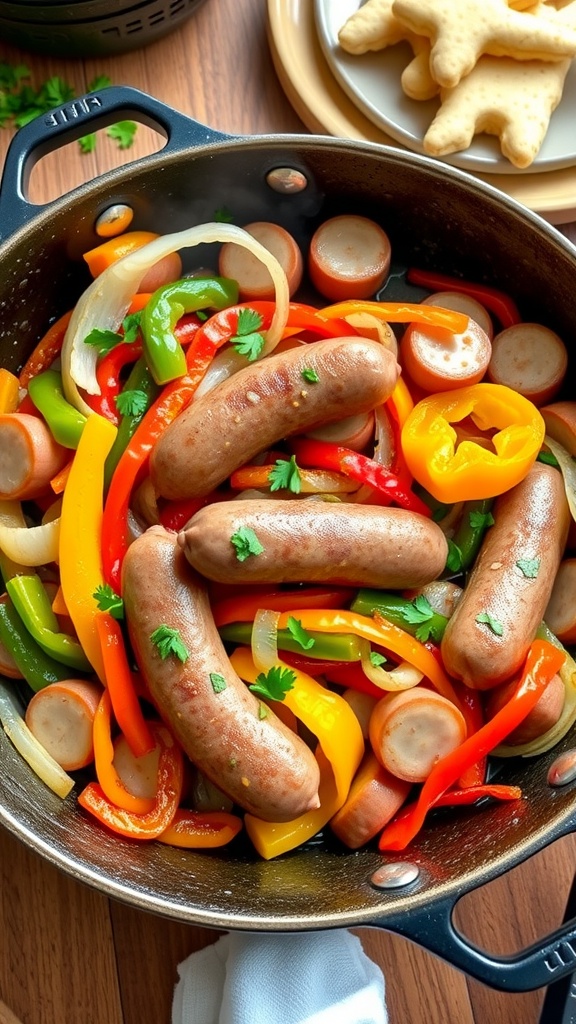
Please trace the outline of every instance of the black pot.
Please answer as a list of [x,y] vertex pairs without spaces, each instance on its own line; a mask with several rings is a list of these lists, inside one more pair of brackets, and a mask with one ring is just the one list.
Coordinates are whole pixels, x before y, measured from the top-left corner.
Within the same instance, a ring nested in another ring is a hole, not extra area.
[[[52,320],[64,312],[88,281],[80,254],[99,243],[94,226],[99,215],[113,204],[128,203],[134,210],[133,226],[163,233],[213,219],[216,210],[226,205],[236,223],[272,219],[290,228],[304,248],[318,222],[338,212],[363,212],[381,222],[391,236],[396,270],[411,264],[490,283],[514,295],[525,319],[546,322],[570,343],[576,331],[576,249],[555,229],[505,195],[457,169],[414,154],[367,143],[310,136],[228,137],[197,123],[134,90],[114,88],[74,101],[75,116],[58,110],[19,131],[8,153],[0,195],[0,331],[3,365],[15,371]],[[264,863],[238,840],[225,850],[202,853],[181,851],[159,844],[134,844],[109,835],[78,811],[73,793],[63,803],[36,779],[2,733],[0,737],[0,821],[30,847],[75,878],[140,909],[211,928],[281,931],[357,926],[381,927],[407,936],[488,985],[513,991],[532,990],[567,975],[573,968],[576,921],[516,956],[497,959],[469,944],[452,926],[452,909],[461,896],[505,872],[576,827],[576,784],[552,789],[546,778],[554,758],[575,743],[570,735],[555,750],[536,759],[503,761],[498,781],[523,787],[524,801],[459,811],[437,811],[405,854],[386,856],[385,862],[408,862],[418,870],[416,880],[393,891],[379,888],[377,872],[384,860],[374,845],[357,852],[346,851],[325,834],[279,859]],[[24,193],[30,167],[40,155],[121,118],[134,118],[163,131],[168,140],[165,150],[103,176],[42,209],[27,203]]]

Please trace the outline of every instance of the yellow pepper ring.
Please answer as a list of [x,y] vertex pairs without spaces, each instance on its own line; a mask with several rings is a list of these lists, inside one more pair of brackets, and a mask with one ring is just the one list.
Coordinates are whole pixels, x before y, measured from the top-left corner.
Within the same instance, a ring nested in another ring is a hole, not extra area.
[[[416,404],[404,423],[401,435],[402,450],[410,473],[434,498],[445,504],[492,497],[503,493],[524,479],[534,462],[544,441],[545,427],[543,417],[533,403],[507,386],[480,382],[471,386],[427,396]],[[457,433],[452,424],[460,422],[469,416],[480,431],[497,430],[491,440],[493,451],[472,440],[463,440],[458,444]]]

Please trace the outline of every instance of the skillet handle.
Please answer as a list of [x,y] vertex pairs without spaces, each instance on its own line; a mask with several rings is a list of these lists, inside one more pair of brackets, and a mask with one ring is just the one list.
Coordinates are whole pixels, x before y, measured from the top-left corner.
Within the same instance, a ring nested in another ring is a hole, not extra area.
[[191,146],[214,142],[233,137],[207,127],[135,88],[111,86],[98,91],[84,95],[35,119],[17,131],[8,150],[0,184],[0,239],[5,239],[25,224],[41,210],[49,207],[28,202],[26,194],[31,172],[36,163],[46,154],[80,138],[84,135],[109,126],[120,120],[133,119],[148,126],[162,134],[168,141],[162,153],[178,152]]

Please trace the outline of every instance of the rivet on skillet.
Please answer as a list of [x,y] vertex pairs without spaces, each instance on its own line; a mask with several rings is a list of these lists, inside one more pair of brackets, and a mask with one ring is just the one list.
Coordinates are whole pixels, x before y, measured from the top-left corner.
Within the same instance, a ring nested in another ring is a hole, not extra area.
[[371,884],[375,887],[384,890],[401,888],[413,882],[418,878],[420,871],[416,865],[410,862],[397,862],[384,864],[374,872],[370,879]]
[[125,204],[115,204],[104,211],[99,215],[96,221],[95,226],[96,233],[101,237],[109,238],[117,236],[123,232],[128,228],[132,221],[134,213],[132,208]]
[[293,168],[285,167],[280,167],[274,169],[267,174],[266,179],[267,183],[274,191],[284,194],[298,193],[304,191],[308,185],[308,181],[305,175],[300,171]]
[[548,785],[556,787],[563,786],[576,779],[576,748],[565,751],[556,758],[549,769],[547,777]]

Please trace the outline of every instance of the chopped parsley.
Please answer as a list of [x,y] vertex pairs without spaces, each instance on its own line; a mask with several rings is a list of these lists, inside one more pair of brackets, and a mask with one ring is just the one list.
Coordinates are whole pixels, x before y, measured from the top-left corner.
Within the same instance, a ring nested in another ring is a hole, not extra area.
[[121,334],[109,330],[105,330],[98,328],[93,328],[84,339],[84,344],[97,348],[100,354],[105,354],[124,340]]
[[186,662],[189,656],[189,652],[182,640],[180,632],[178,629],[170,627],[164,624],[158,627],[150,636],[150,640],[157,648],[161,658],[165,660],[172,655],[179,659],[182,663]]
[[223,207],[217,209],[214,214],[214,221],[220,223],[233,223],[233,216],[231,212],[227,207],[223,206]]
[[270,491],[276,491],[282,489],[286,489],[298,494],[301,490],[301,478],[294,454],[289,460],[283,459],[276,460],[275,464],[268,474],[268,479],[270,483]]
[[123,416],[127,416],[136,417],[141,415],[146,409],[148,405],[148,395],[143,391],[137,390],[125,390],[116,396],[115,402],[118,412]]
[[380,667],[386,660],[385,656],[375,651],[370,651],[369,659],[371,664],[375,667]]
[[537,577],[540,569],[540,558],[535,558],[533,559],[520,559],[515,564],[521,571],[525,577],[533,579]]
[[137,127],[135,122],[128,120],[124,120],[115,123],[108,128],[106,134],[115,141],[121,150],[129,148],[133,143]]
[[263,317],[254,310],[249,308],[244,308],[239,311],[236,329],[236,333],[230,340],[231,345],[235,348],[238,353],[247,357],[249,361],[255,361],[259,356],[264,346],[264,337],[259,331],[263,323]]
[[108,612],[115,619],[120,620],[124,618],[124,606],[122,598],[115,592],[109,584],[102,584],[97,587],[92,596],[96,600],[99,610]]
[[264,703],[260,702],[258,710],[258,716],[260,720],[265,719],[269,714],[269,709]]
[[238,561],[243,562],[251,555],[256,556],[263,552],[264,548],[251,528],[242,526],[231,536],[231,542],[236,551],[236,557]]
[[498,636],[503,636],[503,626],[501,622],[495,619],[487,612],[481,612],[476,617],[476,621],[480,624],[486,624],[493,633]]
[[439,623],[436,617],[434,610],[427,599],[424,595],[418,595],[402,609],[402,616],[407,623],[418,626],[415,635],[418,640],[423,643],[427,642],[431,637],[436,640],[440,639],[438,633]]
[[217,673],[210,673],[210,676],[209,676],[212,687],[215,694],[219,694],[225,690],[227,686],[225,678],[221,674]]
[[126,343],[132,343],[137,340],[139,333],[141,317],[141,311],[140,311],[126,315],[122,323],[123,333],[123,341]]
[[304,380],[308,383],[315,383],[319,382],[319,377],[316,371],[312,368],[306,368],[301,371],[301,375]]
[[484,513],[478,510],[474,510],[469,513],[469,521],[470,527],[474,530],[483,530],[493,525],[495,521],[491,511]]
[[558,462],[555,456],[551,452],[540,451],[537,457],[537,461],[550,466],[554,467],[559,468]]
[[462,551],[449,537],[448,540],[448,553],[446,563],[446,569],[451,572],[458,572],[461,570],[463,562]]
[[287,622],[287,627],[294,640],[305,650],[311,649],[315,645],[315,640],[302,626],[301,621],[290,615]]
[[292,670],[279,666],[274,666],[266,673],[260,673],[257,677],[255,683],[250,685],[249,689],[253,692],[268,699],[279,701],[284,700],[287,692],[292,689],[296,680],[296,675]]

